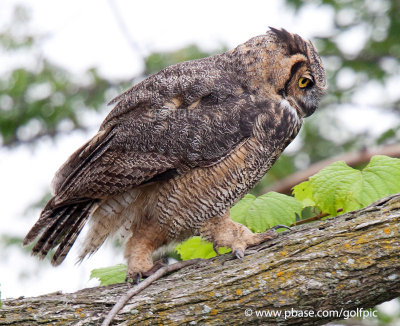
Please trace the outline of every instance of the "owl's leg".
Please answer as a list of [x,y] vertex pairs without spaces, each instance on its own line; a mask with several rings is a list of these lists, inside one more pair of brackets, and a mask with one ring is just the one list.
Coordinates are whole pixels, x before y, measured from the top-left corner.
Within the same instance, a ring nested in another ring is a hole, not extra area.
[[152,256],[153,249],[152,248],[151,243],[147,242],[145,238],[137,238],[132,236],[127,243],[125,249],[125,257],[127,260],[127,271],[126,280],[131,279],[135,282],[138,282],[143,275],[142,274],[152,269],[153,265]]
[[240,259],[244,257],[244,252],[247,247],[259,244],[267,240],[274,239],[277,235],[276,229],[286,226],[278,226],[270,229],[262,233],[252,233],[248,228],[241,224],[233,221],[231,219],[228,212],[220,217],[211,218],[204,223],[200,230],[200,235],[213,243],[214,248],[225,247],[231,248],[234,255]]
[[136,282],[140,280],[140,278],[150,275],[162,266],[159,264],[154,265],[152,257],[154,251],[161,246],[162,246],[165,240],[164,233],[160,231],[159,224],[148,221],[148,223],[144,223],[141,227],[135,230],[132,236],[126,244],[125,249],[125,257],[127,260],[127,279],[131,279]]

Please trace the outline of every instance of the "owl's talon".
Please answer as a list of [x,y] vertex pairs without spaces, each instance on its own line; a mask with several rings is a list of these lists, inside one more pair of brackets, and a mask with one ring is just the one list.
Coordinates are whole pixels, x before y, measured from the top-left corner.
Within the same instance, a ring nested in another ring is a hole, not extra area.
[[243,260],[244,255],[244,251],[241,249],[235,249],[233,253],[237,259],[242,260]]
[[218,248],[214,243],[213,245],[213,249],[217,256],[220,256],[218,249]]
[[126,275],[125,282],[126,282],[132,285],[135,285],[139,284],[142,277],[142,273],[138,272],[139,273],[134,273],[130,274],[130,273]]
[[275,226],[270,229],[270,230],[274,230],[275,231],[279,229],[284,228],[290,230],[292,230],[292,228],[285,225],[275,225]]

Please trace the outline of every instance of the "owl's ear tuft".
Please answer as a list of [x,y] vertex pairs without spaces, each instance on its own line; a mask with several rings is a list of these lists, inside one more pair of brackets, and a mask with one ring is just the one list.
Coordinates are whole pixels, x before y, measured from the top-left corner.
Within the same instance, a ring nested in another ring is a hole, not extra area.
[[271,27],[269,27],[271,31],[275,34],[280,41],[282,45],[286,47],[289,55],[293,55],[299,53],[303,54],[303,55],[307,56],[307,44],[299,35],[290,33],[286,30],[282,28],[281,30]]

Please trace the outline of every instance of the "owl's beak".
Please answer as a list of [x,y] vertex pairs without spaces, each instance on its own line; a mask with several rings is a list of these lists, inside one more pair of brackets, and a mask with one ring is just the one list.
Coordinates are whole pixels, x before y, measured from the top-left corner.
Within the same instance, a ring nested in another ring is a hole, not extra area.
[[304,112],[301,108],[301,107],[295,99],[291,96],[287,98],[287,100],[290,106],[295,109],[297,113],[300,118],[307,117],[307,112]]

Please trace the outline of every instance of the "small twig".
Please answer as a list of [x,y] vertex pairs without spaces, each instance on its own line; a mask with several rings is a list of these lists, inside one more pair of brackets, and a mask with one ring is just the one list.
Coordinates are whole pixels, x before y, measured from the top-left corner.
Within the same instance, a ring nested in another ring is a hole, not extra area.
[[127,41],[131,47],[133,51],[142,55],[142,53],[141,49],[132,36],[129,31],[129,29],[124,20],[114,0],[109,0],[108,2],[120,30]]
[[[310,222],[317,220],[319,220],[330,215],[331,214],[325,213],[321,213],[319,214],[309,218],[298,221],[294,224],[290,225],[292,226],[304,224]],[[337,210],[338,213],[343,211],[342,207]]]
[[107,315],[100,326],[106,326],[110,325],[112,321],[118,313],[126,304],[133,296],[140,292],[147,287],[152,283],[167,274],[174,271],[178,270],[187,266],[195,264],[203,260],[204,259],[193,259],[179,262],[169,265],[163,267],[158,270],[153,274],[137,285],[131,289],[119,299],[111,310]]

